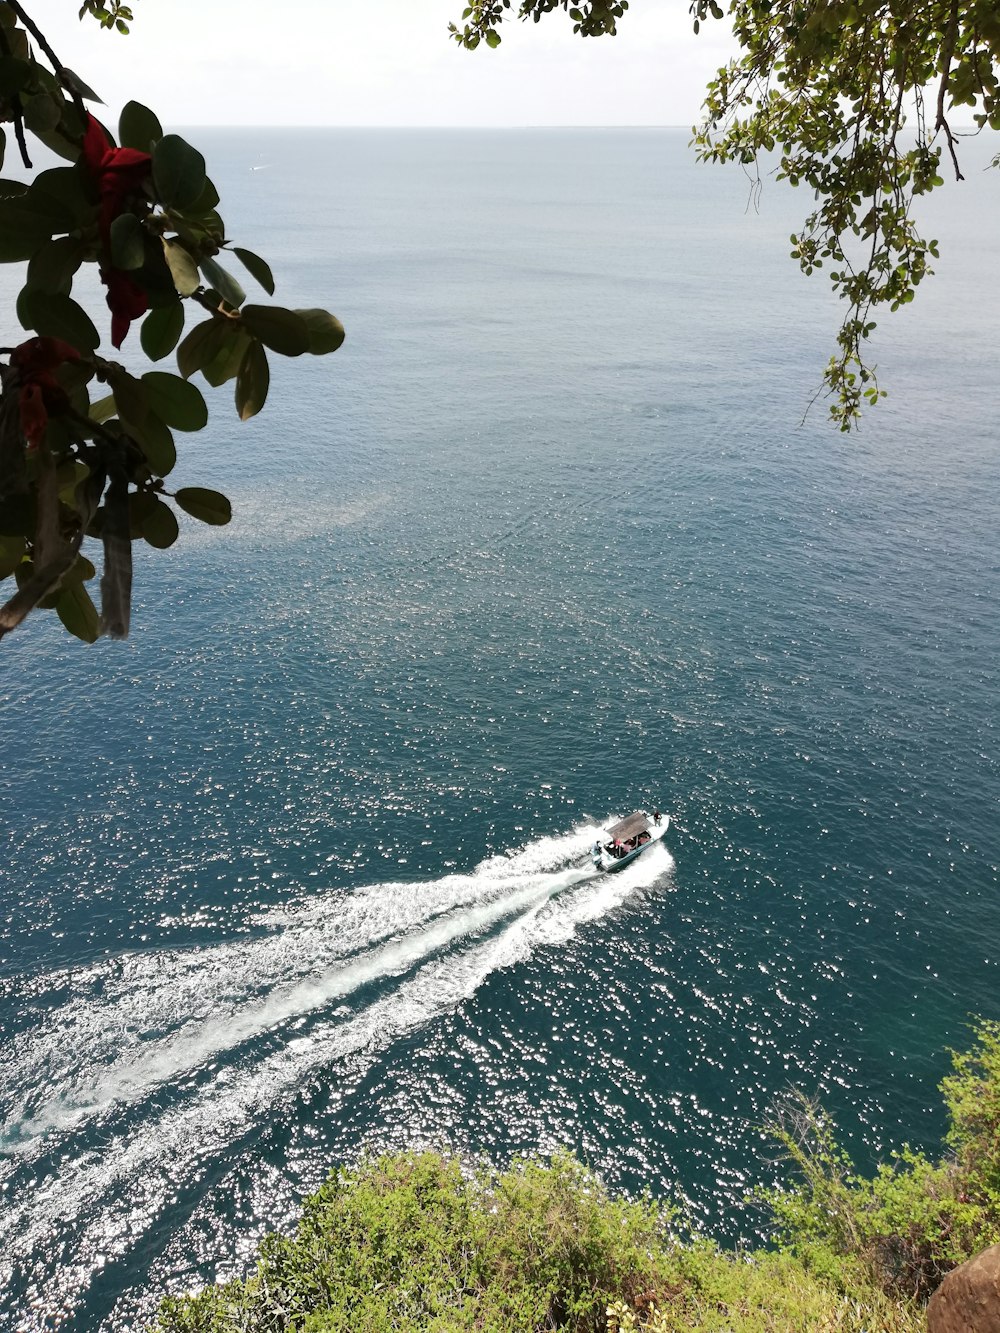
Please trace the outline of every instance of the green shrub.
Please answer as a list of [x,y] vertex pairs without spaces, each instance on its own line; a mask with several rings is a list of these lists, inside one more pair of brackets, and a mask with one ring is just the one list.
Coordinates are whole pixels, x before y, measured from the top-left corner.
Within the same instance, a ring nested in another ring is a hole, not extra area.
[[779,1242],[791,1249],[813,1272],[846,1288],[867,1277],[888,1294],[905,1299],[926,1300],[949,1270],[1000,1239],[1000,1023],[980,1022],[975,1029],[975,1045],[966,1053],[952,1053],[953,1071],[941,1084],[951,1124],[945,1141],[952,1152],[937,1164],[906,1146],[869,1179],[856,1175],[850,1161],[837,1144],[832,1124],[819,1107],[799,1095],[782,1107],[771,1129],[799,1174],[795,1186],[766,1196],[776,1220]]
[[500,1174],[488,1169],[464,1174],[458,1162],[435,1153],[386,1155],[338,1171],[306,1202],[295,1235],[264,1240],[254,1275],[162,1304],[160,1333],[552,1333],[805,1333],[916,1333],[923,1325],[920,1305],[949,1269],[1000,1238],[1000,1023],[980,1023],[970,1052],[953,1055],[953,1072],[942,1084],[950,1119],[947,1158],[937,1163],[906,1147],[869,1180],[858,1176],[822,1110],[802,1096],[789,1100],[772,1128],[797,1170],[797,1183],[769,1194],[780,1250],[735,1256],[700,1238],[683,1245],[670,1234],[671,1214],[650,1202],[613,1201],[596,1178],[566,1154],[547,1164],[525,1161]]
[[436,1333],[522,1333],[564,1327],[588,1333],[606,1328],[606,1306],[617,1298],[640,1304],[666,1286],[674,1249],[665,1237],[665,1214],[651,1204],[612,1201],[595,1177],[565,1154],[546,1165],[527,1161],[500,1175],[484,1171],[465,1179],[457,1162],[433,1153],[388,1155],[336,1173],[307,1201],[293,1237],[269,1236],[262,1245],[255,1276],[206,1290],[197,1296],[168,1299],[160,1312],[163,1333],[271,1333],[382,1333],[432,1330]]
[[669,1303],[656,1304],[643,1315],[618,1302],[608,1308],[609,1333],[924,1333],[923,1310],[912,1304],[892,1300],[864,1283],[847,1294],[820,1280],[790,1253],[765,1253],[742,1256],[722,1252],[710,1245],[701,1242],[687,1250],[684,1266],[686,1285]]

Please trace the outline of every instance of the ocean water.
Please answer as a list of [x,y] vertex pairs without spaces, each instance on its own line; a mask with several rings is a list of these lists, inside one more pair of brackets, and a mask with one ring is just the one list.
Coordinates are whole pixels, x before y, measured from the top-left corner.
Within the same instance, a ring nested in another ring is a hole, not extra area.
[[[344,319],[349,340],[333,358],[278,366],[264,416],[241,427],[221,389],[210,437],[181,437],[177,478],[229,492],[236,516],[225,531],[187,524],[171,552],[139,554],[132,639],[84,648],[39,615],[0,647],[0,1119],[0,1325],[11,1330],[136,1328],[162,1296],[241,1271],[262,1233],[288,1222],[330,1165],[385,1146],[448,1143],[472,1159],[572,1147],[618,1189],[672,1198],[722,1241],[755,1240],[762,1220],[747,1195],[776,1171],[760,1124],[790,1084],[821,1096],[862,1168],[905,1142],[934,1147],[944,1126],[936,1086],[973,1013],[999,1018],[997,689],[1000,499],[994,365],[1000,318],[989,144],[967,144],[967,184],[927,203],[928,230],[944,248],[938,276],[878,333],[877,358],[891,397],[848,439],[806,409],[832,347],[837,302],[786,257],[810,198],[768,180],[757,212],[743,173],[696,166],[681,131],[209,131],[190,136],[206,151],[234,239],[268,256],[287,305],[325,304]],[[598,825],[654,803],[674,816],[668,840],[617,877],[596,876],[585,852]]]

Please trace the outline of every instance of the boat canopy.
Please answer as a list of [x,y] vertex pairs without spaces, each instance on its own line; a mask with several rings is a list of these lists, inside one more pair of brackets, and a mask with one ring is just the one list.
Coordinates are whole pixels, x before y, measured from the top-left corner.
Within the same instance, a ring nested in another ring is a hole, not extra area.
[[647,816],[641,812],[637,812],[630,815],[607,830],[607,836],[620,841],[628,841],[645,831],[649,831],[649,822]]

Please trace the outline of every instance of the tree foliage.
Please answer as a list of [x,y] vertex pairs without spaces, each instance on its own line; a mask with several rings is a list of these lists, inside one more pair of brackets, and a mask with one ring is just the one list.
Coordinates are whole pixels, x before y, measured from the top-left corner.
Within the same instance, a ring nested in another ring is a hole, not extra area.
[[[884,396],[874,367],[865,361],[865,345],[875,328],[874,312],[910,303],[937,253],[936,242],[921,235],[913,209],[918,198],[943,184],[942,156],[960,180],[959,135],[951,124],[956,112],[982,128],[1000,129],[1000,13],[994,0],[732,0],[725,11],[716,0],[691,0],[695,33],[706,19],[729,19],[741,53],[708,85],[703,121],[692,132],[700,159],[753,166],[776,155],[778,178],[809,188],[816,201],[801,230],[792,237],[792,255],[807,275],[824,268],[847,309],[824,379],[834,420],[846,431],[857,421],[862,406]],[[580,36],[614,35],[628,5],[601,0],[578,4],[566,0],[483,0],[468,6],[451,34],[465,48],[500,45],[500,23],[512,13],[537,21],[552,10],[563,10]]]
[[[129,633],[133,540],[168,548],[179,535],[174,507],[207,524],[225,524],[230,518],[229,500],[214,490],[166,486],[176,461],[174,431],[200,431],[208,422],[208,405],[191,378],[196,372],[213,388],[234,380],[236,413],[245,421],[263,408],[269,385],[268,352],[286,356],[323,355],[339,348],[345,331],[328,311],[247,303],[240,268],[270,297],[275,283],[266,260],[230,242],[202,153],[177,134],[165,133],[153,111],[133,100],[120,112],[116,139],[86,107],[98,100],[82,79],[62,65],[49,42],[19,0],[0,0],[0,119],[9,124],[29,181],[0,179],[0,262],[26,265],[15,313],[28,338],[0,353],[0,577],[17,585],[0,609],[0,639],[36,607],[53,608],[68,631],[87,641]],[[180,375],[160,370],[134,374],[118,359],[103,353],[100,327],[73,295],[74,280],[86,265],[95,265],[106,293],[112,347],[120,350],[138,319],[142,351],[155,363],[174,354]],[[126,34],[132,11],[117,0],[86,0],[79,14]],[[87,587],[97,572],[83,550],[88,538],[104,547],[99,613]],[[31,166],[32,138],[66,163],[38,171]],[[193,310],[203,318],[185,333],[186,315]],[[9,142],[0,128],[0,167]]]

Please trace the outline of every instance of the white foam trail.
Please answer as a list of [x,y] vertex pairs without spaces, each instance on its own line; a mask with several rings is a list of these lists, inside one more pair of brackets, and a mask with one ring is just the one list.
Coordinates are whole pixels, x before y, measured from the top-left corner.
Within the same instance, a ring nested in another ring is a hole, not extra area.
[[[661,843],[616,876],[595,876],[586,869],[538,872],[530,855],[486,862],[473,876],[453,877],[452,894],[467,901],[475,880],[486,900],[427,925],[410,937],[392,941],[317,978],[306,979],[245,1008],[236,1019],[247,1037],[305,1010],[316,1010],[369,979],[410,972],[406,979],[347,1017],[319,1017],[306,1036],[294,1036],[263,1057],[229,1066],[190,1091],[179,1104],[159,1112],[151,1099],[148,1117],[136,1127],[105,1123],[103,1146],[63,1160],[51,1175],[14,1199],[7,1195],[0,1219],[0,1283],[25,1261],[37,1276],[37,1291],[44,1292],[57,1271],[68,1301],[84,1288],[109,1254],[123,1254],[158,1217],[179,1183],[196,1178],[199,1161],[208,1161],[249,1124],[332,1065],[342,1068],[341,1084],[360,1077],[392,1042],[445,1013],[472,996],[491,972],[527,958],[541,946],[566,943],[581,923],[599,918],[669,871],[673,860]],[[91,1080],[89,1103],[47,1108],[49,1130],[101,1109],[113,1115],[114,1102],[151,1093],[158,1083],[219,1050],[227,1020],[175,1035],[160,1048],[164,1066],[124,1057],[112,1081]],[[592,827],[560,840],[561,859],[591,841]],[[483,941],[476,933],[511,918],[503,929]],[[59,1226],[71,1225],[75,1234],[68,1250]],[[288,914],[292,930],[310,909]],[[43,1327],[25,1322],[24,1331]]]
[[505,895],[479,907],[457,911],[438,924],[416,931],[393,943],[290,986],[277,988],[264,1000],[207,1022],[186,1025],[177,1036],[159,1041],[140,1053],[131,1052],[115,1061],[101,1078],[65,1091],[17,1127],[20,1137],[27,1140],[54,1130],[68,1130],[117,1103],[139,1100],[157,1085],[199,1068],[217,1055],[269,1031],[291,1018],[305,1015],[348,996],[372,982],[409,971],[415,964],[462,938],[468,937],[515,913],[536,911],[556,893],[588,874],[585,870],[550,876],[550,882]]
[[262,938],[241,938],[185,953],[159,951],[112,960],[71,975],[57,974],[37,988],[69,991],[73,997],[9,1044],[2,1061],[16,1076],[4,1101],[8,1130],[5,1148],[28,1151],[32,1139],[53,1130],[67,1130],[121,1102],[138,1101],[153,1087],[199,1069],[212,1058],[286,1022],[348,996],[369,983],[406,972],[429,955],[595,873],[590,867],[566,867],[566,861],[582,859],[593,836],[593,826],[582,826],[567,835],[539,840],[515,855],[490,857],[471,873],[418,884],[391,883],[373,886],[349,895],[330,895],[264,916],[269,932]]

